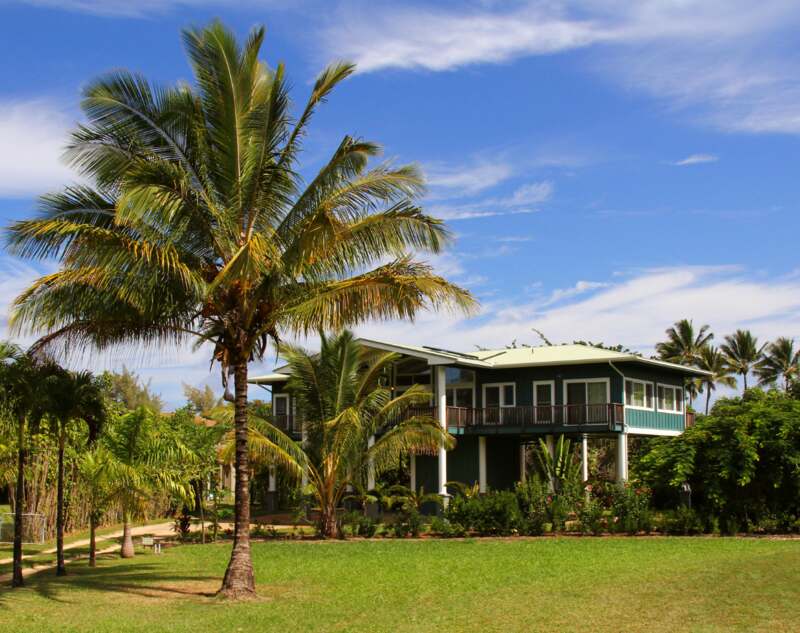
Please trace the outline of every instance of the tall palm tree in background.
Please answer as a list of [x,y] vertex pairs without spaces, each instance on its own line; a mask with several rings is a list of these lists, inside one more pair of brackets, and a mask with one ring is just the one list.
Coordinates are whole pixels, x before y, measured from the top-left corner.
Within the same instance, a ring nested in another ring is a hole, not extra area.
[[715,390],[718,384],[732,388],[736,388],[736,380],[731,374],[731,370],[724,355],[718,349],[708,343],[701,350],[700,356],[697,367],[710,373],[708,375],[698,379],[700,392],[705,391],[706,395],[705,414],[708,415],[709,411],[711,392]]
[[282,64],[272,69],[258,59],[264,28],[256,28],[241,47],[231,32],[216,22],[205,28],[185,30],[183,40],[195,77],[194,86],[153,87],[140,75],[121,70],[89,83],[81,106],[88,122],[73,133],[67,156],[94,186],[71,187],[42,199],[41,218],[14,223],[9,232],[9,247],[17,256],[58,259],[62,269],[37,281],[14,302],[13,326],[47,334],[38,345],[62,352],[119,345],[180,343],[193,336],[198,344],[210,343],[226,384],[233,375],[236,440],[235,542],[220,593],[232,597],[253,595],[254,583],[249,540],[247,393],[248,362],[264,357],[269,342],[321,329],[331,330],[370,319],[413,318],[420,310],[447,306],[469,311],[475,304],[472,296],[408,255],[415,251],[438,253],[449,239],[443,224],[424,214],[414,201],[423,190],[421,175],[414,166],[368,165],[380,147],[346,136],[320,171],[305,184],[298,163],[302,137],[316,108],[355,67],[341,62],[326,68],[314,83],[310,98],[296,119],[292,118]]
[[64,554],[64,527],[65,517],[64,494],[64,456],[69,426],[80,419],[87,424],[90,443],[94,441],[103,422],[105,409],[102,388],[90,371],[73,372],[59,368],[42,384],[44,396],[47,400],[49,416],[55,422],[58,447],[56,532],[57,558],[56,572],[58,576],[66,574]]
[[764,345],[759,347],[757,338],[748,330],[737,329],[734,334],[725,336],[725,342],[719,347],[726,357],[726,361],[734,372],[742,376],[743,380],[743,391],[747,391],[747,376],[755,367],[762,355]]
[[[714,335],[710,331],[710,325],[703,325],[696,331],[691,319],[682,319],[666,330],[667,340],[656,345],[656,352],[662,360],[688,366],[696,366],[700,360],[703,348],[710,343]],[[686,386],[690,400],[694,401],[698,394],[697,384],[692,380]]]
[[[303,420],[307,438],[303,447],[299,447],[274,426],[263,423],[252,431],[251,449],[256,459],[269,463],[280,463],[296,475],[306,472],[311,490],[320,510],[319,530],[324,537],[336,537],[339,530],[337,511],[349,485],[364,487],[370,469],[376,478],[385,471],[397,468],[402,456],[410,454],[437,454],[440,447],[453,448],[454,440],[430,416],[412,416],[409,408],[430,403],[430,391],[416,384],[395,398],[386,383],[390,365],[400,357],[392,353],[376,353],[359,345],[349,330],[332,337],[322,336],[320,353],[312,353],[297,347],[282,347],[282,355],[287,361],[290,372],[286,387],[297,399],[298,416]],[[227,452],[232,448],[229,441]]]
[[792,382],[798,379],[800,372],[800,349],[796,349],[792,338],[780,337],[766,346],[762,357],[755,367],[755,373],[758,377],[761,385],[775,384],[782,376],[784,390],[788,390]]

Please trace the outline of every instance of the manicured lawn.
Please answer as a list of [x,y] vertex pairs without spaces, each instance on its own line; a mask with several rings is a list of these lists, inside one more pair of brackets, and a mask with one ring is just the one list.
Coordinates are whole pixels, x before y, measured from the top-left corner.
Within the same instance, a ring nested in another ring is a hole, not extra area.
[[253,544],[260,598],[247,603],[226,603],[208,595],[216,590],[229,553],[229,545],[184,546],[127,560],[105,558],[94,571],[76,562],[67,578],[59,579],[48,573],[29,578],[27,588],[17,590],[0,589],[0,631],[132,631],[153,632],[258,631],[609,631],[797,631],[800,618],[800,541],[720,538],[563,538],[530,540],[277,542]]

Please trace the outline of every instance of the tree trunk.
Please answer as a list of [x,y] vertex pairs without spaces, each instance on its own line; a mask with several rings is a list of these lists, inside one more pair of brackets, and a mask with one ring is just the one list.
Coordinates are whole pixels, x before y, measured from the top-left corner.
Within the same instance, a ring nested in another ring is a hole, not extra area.
[[90,512],[89,521],[90,534],[89,541],[89,567],[96,567],[96,537],[95,539],[96,525],[95,514],[94,509]]
[[747,372],[743,372],[742,374],[743,378],[743,393],[747,391]]
[[198,487],[199,493],[198,497],[199,507],[199,512],[201,528],[201,543],[205,544],[206,540],[205,527],[204,510],[203,487],[203,481],[201,478],[198,483]]
[[61,422],[59,430],[58,465],[57,480],[57,508],[56,512],[57,538],[57,560],[56,575],[61,576],[66,575],[66,571],[64,557],[64,457],[66,426],[66,422]]
[[18,421],[18,466],[14,504],[14,533],[12,587],[19,587],[24,585],[22,571],[22,541],[23,519],[24,475],[25,453],[24,447],[25,431],[25,423],[24,418]]
[[339,534],[336,508],[334,504],[326,504],[326,507],[320,509],[320,534],[326,538],[338,538]]
[[254,577],[249,538],[250,518],[247,406],[247,381],[248,369],[246,359],[239,359],[234,368],[235,399],[234,404],[235,444],[235,464],[236,472],[234,513],[235,517],[234,540],[231,556],[219,594],[225,597],[234,599],[251,597],[255,595]]
[[127,510],[123,512],[123,540],[120,553],[122,558],[130,558],[134,557],[135,553],[132,534],[131,518],[129,513]]
[[705,407],[705,415],[708,416],[709,412],[709,407],[711,391],[710,386],[707,390],[706,404]]

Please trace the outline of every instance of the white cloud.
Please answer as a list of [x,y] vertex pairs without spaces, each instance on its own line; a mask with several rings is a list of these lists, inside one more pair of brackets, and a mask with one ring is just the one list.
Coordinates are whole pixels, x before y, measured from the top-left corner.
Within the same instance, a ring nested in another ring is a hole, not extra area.
[[509,6],[498,3],[445,9],[419,6],[371,4],[367,10],[360,4],[343,9],[321,35],[326,57],[340,56],[355,60],[363,73],[388,68],[446,71],[474,64],[503,63],[525,56],[548,55],[594,46],[591,63],[617,81],[663,98],[674,107],[697,109],[691,115],[722,128],[750,132],[779,132],[800,133],[800,61],[795,50],[786,49],[800,20],[800,6],[793,0],[766,0],[756,3],[746,0],[641,0],[635,3],[621,0],[555,0],[519,2]]
[[740,327],[749,328],[763,340],[784,336],[800,336],[800,279],[784,277],[775,279],[753,278],[735,267],[679,267],[642,271],[620,277],[616,276],[599,286],[576,293],[554,304],[549,297],[490,303],[482,306],[480,314],[470,319],[448,314],[424,315],[415,323],[394,323],[372,324],[358,329],[359,335],[414,344],[434,344],[448,348],[467,351],[478,345],[485,347],[502,347],[515,338],[522,342],[537,343],[537,338],[530,328],[538,328],[552,341],[590,340],[623,345],[648,354],[663,337],[665,329],[680,318],[692,318],[697,323],[709,323],[719,339]]
[[[19,0],[20,3],[39,7],[60,9],[71,11],[111,17],[143,17],[148,15],[165,13],[173,9],[182,7],[223,6],[235,7],[244,3],[242,2],[219,0],[137,0],[133,2],[125,0]],[[265,0],[259,4],[280,4],[277,2],[271,3]]]
[[508,215],[530,214],[538,210],[540,205],[552,198],[555,188],[551,181],[541,181],[520,186],[511,195],[503,197],[493,197],[469,203],[434,205],[427,210],[432,216],[447,220],[463,220]]
[[603,282],[599,282],[585,281],[581,280],[571,287],[554,290],[549,298],[544,304],[546,306],[595,290],[608,287],[610,284]]
[[504,201],[504,206],[512,206],[535,205],[549,200],[552,196],[554,191],[554,187],[552,183],[548,181],[543,181],[524,185],[518,188],[513,192],[512,196]]
[[0,103],[0,197],[26,197],[40,194],[69,182],[75,181],[78,176],[62,162],[61,157],[72,122],[64,112],[44,101],[20,101]]
[[689,166],[697,164],[710,163],[716,162],[719,160],[717,156],[708,154],[693,154],[681,159],[670,163],[675,166]]
[[437,189],[444,189],[448,197],[473,195],[495,186],[505,181],[513,175],[513,169],[510,164],[498,161],[482,162],[459,165],[447,165],[439,163],[429,163],[426,169],[427,182],[430,187]]

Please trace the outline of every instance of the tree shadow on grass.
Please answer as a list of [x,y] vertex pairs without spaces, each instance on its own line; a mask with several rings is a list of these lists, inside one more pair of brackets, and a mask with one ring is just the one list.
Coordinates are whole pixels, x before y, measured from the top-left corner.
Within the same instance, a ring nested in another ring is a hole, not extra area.
[[[66,603],[86,599],[85,590],[107,593],[127,594],[136,598],[158,600],[182,597],[209,598],[214,596],[220,579],[216,576],[174,572],[167,567],[146,560],[122,561],[115,555],[98,557],[98,566],[91,569],[85,561],[80,564],[68,565],[68,574],[64,577],[57,577],[54,570],[48,569],[25,578],[25,587],[36,592],[40,596],[52,601]],[[0,605],[13,598],[14,590],[4,585],[0,590]],[[78,597],[73,590],[79,590]]]

